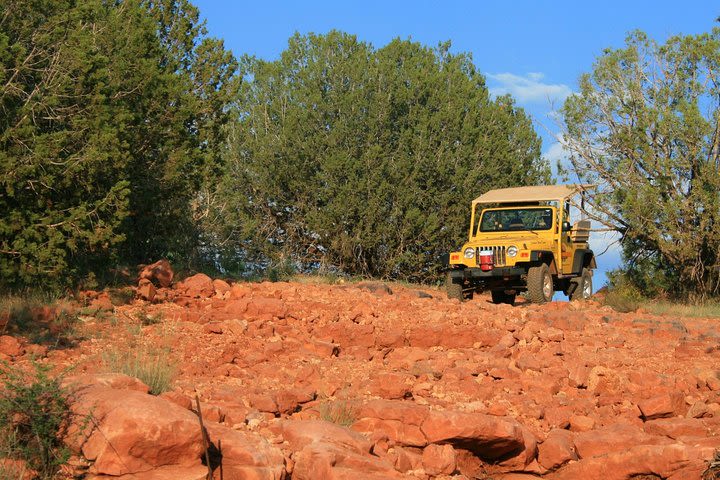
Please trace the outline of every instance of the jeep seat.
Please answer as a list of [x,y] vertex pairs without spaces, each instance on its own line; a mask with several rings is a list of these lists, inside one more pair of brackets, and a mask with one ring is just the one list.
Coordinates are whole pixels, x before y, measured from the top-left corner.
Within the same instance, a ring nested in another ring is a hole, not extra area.
[[580,220],[573,225],[570,232],[570,237],[572,242],[580,243],[584,243],[589,241],[591,222],[588,220]]

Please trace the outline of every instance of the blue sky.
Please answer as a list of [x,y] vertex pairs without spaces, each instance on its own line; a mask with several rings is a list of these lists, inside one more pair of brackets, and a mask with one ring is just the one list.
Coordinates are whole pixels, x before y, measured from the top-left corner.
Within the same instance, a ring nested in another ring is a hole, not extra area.
[[[615,0],[602,2],[517,0],[513,1],[436,2],[424,1],[276,1],[254,2],[210,0],[191,0],[198,6],[212,36],[222,38],[235,55],[250,54],[269,60],[277,58],[293,33],[322,33],[335,29],[358,35],[359,39],[380,47],[396,37],[407,38],[432,46],[447,40],[452,41],[453,52],[470,52],[478,69],[486,75],[492,93],[511,93],[533,118],[538,132],[543,138],[543,153],[554,165],[562,156],[562,150],[554,139],[557,128],[549,113],[577,88],[577,77],[591,69],[594,59],[607,47],[621,47],[628,32],[639,28],[660,42],[672,35],[702,33],[720,25],[714,20],[720,16],[720,3],[694,0],[677,1]],[[595,285],[604,284],[604,272],[617,266],[619,262],[617,248],[598,259],[599,269]],[[602,251],[607,241],[596,235],[593,245],[596,252]]]

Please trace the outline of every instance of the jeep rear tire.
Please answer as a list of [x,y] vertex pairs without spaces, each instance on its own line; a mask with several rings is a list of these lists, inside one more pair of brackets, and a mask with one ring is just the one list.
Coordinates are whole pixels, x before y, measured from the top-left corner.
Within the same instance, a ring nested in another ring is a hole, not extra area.
[[570,300],[586,300],[590,299],[593,293],[592,272],[589,268],[584,268],[580,277],[572,280],[572,283],[577,284],[576,285],[570,296]]
[[527,285],[528,299],[533,303],[541,304],[546,303],[552,300],[554,289],[552,276],[547,265],[543,264],[536,267],[532,267],[528,269],[527,280]]
[[492,302],[495,304],[505,304],[514,305],[516,298],[516,294],[512,293],[513,294],[507,293],[503,290],[492,290],[491,292]]
[[448,299],[458,299],[461,303],[464,299],[463,294],[462,284],[454,283],[452,278],[450,272],[448,272],[446,278],[446,291]]

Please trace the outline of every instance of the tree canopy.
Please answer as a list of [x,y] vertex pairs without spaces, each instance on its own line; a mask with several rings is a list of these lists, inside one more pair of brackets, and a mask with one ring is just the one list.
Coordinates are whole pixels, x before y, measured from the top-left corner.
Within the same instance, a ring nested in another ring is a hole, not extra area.
[[215,246],[234,252],[243,251],[251,258],[288,259],[308,265],[330,265],[348,273],[415,280],[429,279],[438,273],[437,255],[457,247],[467,234],[470,200],[490,188],[548,182],[550,173],[540,156],[541,142],[528,116],[507,96],[491,99],[483,77],[466,54],[451,54],[449,42],[432,49],[415,42],[396,39],[378,50],[348,34],[334,31],[324,35],[294,35],[277,61],[243,58],[245,81],[238,100],[238,119],[230,128],[224,175],[218,189],[207,195],[213,198],[209,224]]
[[720,178],[720,29],[714,29],[711,33],[672,37],[660,45],[641,32],[630,34],[624,48],[607,50],[596,60],[592,72],[581,77],[579,94],[569,97],[563,108],[566,147],[570,152],[571,170],[582,181],[599,184],[599,189],[590,198],[594,217],[623,235],[623,246],[629,277],[648,293],[666,292],[674,295],[703,297],[720,294],[720,231],[718,227]]
[[68,284],[78,278],[118,263],[147,261],[162,256],[191,257],[197,235],[191,204],[209,166],[217,163],[234,82],[235,61],[218,40],[206,37],[196,9],[186,0],[175,0],[106,2],[102,0],[4,0],[0,21],[0,257],[0,283],[7,285],[31,284],[41,278],[45,284]]

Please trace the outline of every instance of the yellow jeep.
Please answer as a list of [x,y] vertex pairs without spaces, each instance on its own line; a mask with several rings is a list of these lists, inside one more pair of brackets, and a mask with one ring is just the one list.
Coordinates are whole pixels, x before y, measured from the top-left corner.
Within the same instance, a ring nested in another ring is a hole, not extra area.
[[446,288],[448,297],[461,300],[472,297],[474,292],[491,291],[492,302],[514,304],[517,293],[526,292],[530,301],[541,304],[552,300],[554,291],[562,291],[572,299],[588,299],[592,294],[592,272],[596,265],[594,255],[589,246],[590,221],[582,219],[571,226],[570,221],[571,198],[592,187],[591,185],[557,185],[553,186],[533,186],[501,189],[489,191],[472,202],[472,207],[468,240],[459,251],[446,254],[448,268]]

